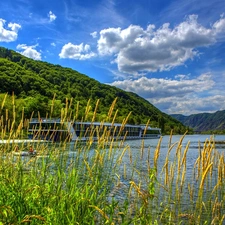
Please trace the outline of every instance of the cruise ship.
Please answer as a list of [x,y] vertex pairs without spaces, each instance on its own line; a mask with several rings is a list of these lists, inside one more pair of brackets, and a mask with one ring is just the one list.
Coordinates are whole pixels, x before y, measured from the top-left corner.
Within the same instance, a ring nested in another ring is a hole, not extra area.
[[79,140],[84,141],[90,141],[88,140],[96,141],[102,138],[109,140],[119,140],[123,139],[128,140],[132,139],[155,138],[159,138],[161,135],[161,128],[153,128],[149,126],[143,125],[133,125],[116,123],[96,122],[66,122],[59,119],[32,119],[29,123],[28,133],[29,139],[39,139],[49,141],[75,141]]

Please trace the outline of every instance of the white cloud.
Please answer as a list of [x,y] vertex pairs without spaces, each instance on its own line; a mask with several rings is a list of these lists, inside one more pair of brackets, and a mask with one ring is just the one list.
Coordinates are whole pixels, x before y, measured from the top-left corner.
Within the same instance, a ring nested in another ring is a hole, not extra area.
[[31,58],[35,60],[41,60],[41,53],[39,52],[35,49],[37,46],[37,45],[32,46],[28,46],[25,44],[19,44],[18,46],[17,44],[17,49],[19,50],[23,50],[18,53],[20,53],[25,56]]
[[203,112],[213,112],[217,110],[225,108],[225,104],[224,97],[221,92],[220,94],[215,92],[215,88],[216,82],[212,79],[212,75],[208,73],[209,74],[203,74],[195,78],[190,79],[189,76],[181,75],[175,76],[179,80],[150,78],[143,77],[133,80],[116,81],[110,84],[124,90],[134,92],[146,99],[159,109],[169,114],[179,113],[188,115],[190,114]]
[[49,11],[48,15],[50,22],[52,22],[57,18],[55,14],[52,13],[52,11]]
[[221,17],[221,19],[217,21],[213,24],[213,28],[215,29],[215,33],[218,34],[218,35],[222,33],[223,35],[225,32],[225,18]]
[[129,91],[137,93],[141,96],[148,99],[149,98],[166,98],[172,96],[182,97],[186,95],[186,94],[190,94],[194,92],[200,92],[208,90],[214,86],[215,82],[211,79],[211,75],[209,74],[202,74],[202,75],[194,79],[184,79],[184,75],[179,75],[180,79],[178,80],[164,79],[160,78],[162,79],[151,78],[151,79],[144,77],[142,77],[136,80],[132,80],[116,81],[111,84],[111,85],[116,86],[127,91]]
[[51,46],[55,47],[57,45],[53,42],[52,41]]
[[97,32],[96,31],[89,34],[94,38],[97,38]]
[[198,47],[208,46],[215,43],[219,35],[225,32],[225,19],[221,17],[219,20],[214,23],[212,27],[208,28],[204,27],[197,22],[197,15],[191,15],[186,18],[186,20],[173,28],[171,28],[169,23],[163,24],[160,28],[156,29],[155,25],[149,25],[146,30],[139,26],[131,25],[127,29],[115,28],[110,28],[100,31],[100,37],[98,41],[98,51],[101,56],[110,55],[114,57],[114,62],[118,64],[118,68],[120,72],[136,75],[139,75],[144,73],[169,70],[177,66],[184,64],[187,60],[192,59],[199,54],[197,50]]
[[0,18],[0,42],[11,42],[17,40],[18,34],[18,32],[21,27],[21,25],[16,23],[11,23],[11,21],[8,25],[9,30],[8,28],[8,30],[4,28],[4,26],[6,22],[6,21]]
[[213,113],[219,110],[224,110],[225,106],[224,95],[220,95],[206,96],[202,98],[200,97],[196,94],[197,95],[192,95],[190,96],[188,95],[181,99],[181,98],[174,96],[173,96],[166,98],[162,98],[157,100],[151,99],[151,103],[162,111],[166,112],[168,114],[179,114],[188,115],[200,113],[204,112]]
[[86,44],[85,46],[82,42],[80,45],[75,45],[71,43],[66,43],[62,48],[60,54],[59,53],[60,58],[68,58],[78,60],[85,60],[91,58],[95,56],[95,52],[94,54],[90,49],[90,46]]

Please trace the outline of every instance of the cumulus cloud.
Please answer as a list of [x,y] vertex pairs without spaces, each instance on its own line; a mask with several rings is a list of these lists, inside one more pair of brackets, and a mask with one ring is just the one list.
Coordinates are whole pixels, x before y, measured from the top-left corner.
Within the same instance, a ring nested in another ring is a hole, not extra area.
[[92,52],[89,45],[85,45],[82,43],[79,45],[75,45],[71,43],[66,43],[62,48],[60,54],[59,53],[60,58],[68,58],[78,60],[85,60],[91,58],[95,56],[95,53]]
[[140,26],[132,25],[125,29],[117,28],[110,28],[100,31],[100,37],[98,41],[98,51],[101,56],[109,55],[114,57],[114,62],[118,64],[118,68],[120,72],[129,73],[129,74],[138,75],[149,72],[164,71],[169,70],[177,66],[184,64],[187,60],[192,59],[198,54],[197,48],[214,44],[217,40],[218,36],[225,33],[225,19],[222,17],[209,28],[203,26],[197,22],[198,17],[195,15],[190,15],[184,21],[173,28],[171,28],[169,23],[163,24],[160,28],[156,29],[155,25],[150,25],[145,29],[141,28]]
[[54,22],[53,21],[57,19],[55,18],[57,18],[55,14],[52,13],[52,11],[49,11],[48,15],[49,19],[50,22]]
[[39,52],[35,49],[37,46],[37,45],[32,46],[28,46],[25,44],[19,44],[18,46],[17,44],[17,49],[19,50],[23,50],[19,52],[21,53],[21,54],[27,57],[31,58],[35,60],[41,60],[41,53]]
[[145,98],[149,99],[150,98],[165,98],[173,96],[182,97],[188,94],[190,94],[194,92],[200,92],[205,91],[210,89],[214,86],[215,82],[211,79],[211,75],[209,74],[203,74],[198,77],[194,79],[184,79],[185,75],[181,75],[177,76],[178,80],[166,79],[162,79],[151,78],[151,79],[144,77],[142,77],[136,80],[130,80],[116,81],[110,84],[112,85],[122,89],[128,91],[134,92]]
[[151,103],[161,110],[162,111],[167,113],[168,114],[179,114],[188,115],[200,113],[204,112],[213,113],[216,111],[220,110],[224,110],[225,106],[224,97],[223,95],[219,95],[209,96],[200,97],[196,94],[194,94],[190,96],[188,95],[181,99],[181,98],[174,96],[166,98],[162,98],[157,100],[151,99]]
[[16,40],[18,36],[18,32],[21,27],[21,25],[16,23],[11,23],[11,21],[8,25],[8,28],[10,29],[5,29],[4,26],[6,22],[6,21],[0,18],[0,42],[11,42]]
[[146,99],[158,108],[163,111],[169,114],[176,113],[188,114],[198,113],[203,111],[223,109],[225,108],[224,96],[214,93],[213,95],[218,97],[210,97],[210,92],[213,92],[216,83],[212,78],[212,74],[208,73],[191,79],[187,76],[181,74],[181,75],[176,76],[176,79],[161,79],[141,77],[141,78],[135,80],[131,80],[116,81],[110,84],[127,91],[134,92]]
[[94,38],[97,38],[97,32],[96,31],[89,34]]
[[225,32],[224,33],[225,29],[225,18],[221,17],[221,19],[217,21],[213,24],[213,28],[214,28],[216,34],[218,35],[222,34],[223,36]]

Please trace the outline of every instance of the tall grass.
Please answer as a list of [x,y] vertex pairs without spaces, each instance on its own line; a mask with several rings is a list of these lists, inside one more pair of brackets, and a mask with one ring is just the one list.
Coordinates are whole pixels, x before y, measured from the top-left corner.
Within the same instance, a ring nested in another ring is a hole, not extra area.
[[[145,148],[145,141],[141,140],[140,151],[134,154],[129,142],[119,141],[111,138],[110,133],[105,129],[103,120],[101,126],[89,132],[92,134],[97,133],[98,141],[93,143],[93,137],[86,143],[75,142],[71,143],[67,139],[58,143],[37,141],[32,143],[39,153],[37,157],[16,157],[11,153],[16,143],[16,139],[24,137],[29,121],[21,115],[21,121],[16,128],[15,124],[16,112],[13,112],[13,119],[9,121],[7,110],[3,110],[4,103],[2,101],[0,126],[1,130],[1,139],[6,141],[0,147],[0,224],[124,224],[224,224],[225,214],[225,164],[224,153],[219,153],[216,149],[214,139],[206,140],[203,146],[199,145],[199,155],[193,166],[192,177],[187,177],[187,157],[190,141],[183,147],[184,134],[177,143],[171,144],[172,134],[169,141],[167,154],[163,161],[163,166],[159,166],[162,137],[155,149]],[[68,101],[60,116],[63,121],[75,121],[78,114],[79,104],[77,104],[75,112],[71,113],[72,103]],[[107,121],[115,122],[117,111],[114,113],[115,100],[109,110]],[[87,120],[90,109],[90,101],[86,108],[86,114],[82,117]],[[26,149],[26,141],[19,144],[20,151]],[[98,103],[97,101],[92,120],[94,123],[96,116]],[[51,114],[55,108],[52,103]],[[123,119],[125,124],[128,117]],[[174,157],[170,152],[175,152]]]

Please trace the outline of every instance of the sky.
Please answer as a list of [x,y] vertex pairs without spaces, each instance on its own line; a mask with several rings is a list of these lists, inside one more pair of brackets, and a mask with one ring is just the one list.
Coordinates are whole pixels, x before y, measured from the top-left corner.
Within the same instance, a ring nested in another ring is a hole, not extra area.
[[211,113],[221,110],[225,110],[225,0],[219,0],[106,0],[0,0],[0,46],[17,51],[27,57],[71,68],[92,78],[102,83],[108,84],[137,94],[147,100],[160,110],[168,114],[179,114],[188,115],[207,112]]

